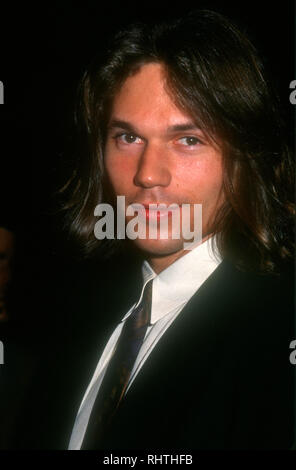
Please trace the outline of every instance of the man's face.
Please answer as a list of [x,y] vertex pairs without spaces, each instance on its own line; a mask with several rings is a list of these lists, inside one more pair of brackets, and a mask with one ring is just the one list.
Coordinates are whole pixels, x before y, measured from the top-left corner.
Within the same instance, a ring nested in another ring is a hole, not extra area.
[[[209,235],[209,225],[222,200],[222,160],[220,151],[211,144],[204,134],[194,123],[191,117],[175,105],[165,89],[165,78],[162,64],[151,63],[142,66],[135,75],[128,77],[115,97],[109,122],[105,152],[105,168],[112,187],[116,196],[125,196],[126,206],[139,203],[147,207],[150,203],[177,204],[182,221],[182,204],[189,204],[192,209],[194,204],[202,204],[202,228],[203,240]],[[167,239],[148,239],[137,239],[133,242],[150,257],[171,257],[175,259],[184,254],[184,240],[182,236],[177,240],[172,238],[172,223],[169,223],[169,230]],[[190,224],[193,224],[193,210],[190,210]],[[155,216],[146,214],[149,219]]]

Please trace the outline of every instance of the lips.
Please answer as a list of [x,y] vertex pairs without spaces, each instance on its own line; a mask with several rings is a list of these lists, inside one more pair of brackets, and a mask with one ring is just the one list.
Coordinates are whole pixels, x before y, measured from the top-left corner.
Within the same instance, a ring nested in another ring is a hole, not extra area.
[[144,210],[146,219],[156,219],[158,220],[163,217],[171,217],[173,211],[180,209],[179,205],[170,203],[170,204],[163,203],[159,202],[145,202],[141,203],[136,203],[132,204],[133,209],[136,210],[140,215]]

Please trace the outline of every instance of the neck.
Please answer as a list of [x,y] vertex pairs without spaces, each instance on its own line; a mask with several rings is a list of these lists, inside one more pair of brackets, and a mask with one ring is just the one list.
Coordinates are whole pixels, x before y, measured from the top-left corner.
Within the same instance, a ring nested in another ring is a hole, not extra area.
[[[160,255],[156,256],[151,255],[147,256],[147,260],[152,268],[156,274],[158,274],[164,270],[180,258],[190,252],[187,250],[182,249],[178,251],[167,255],[158,256]],[[212,234],[208,234],[203,238],[201,243],[203,243],[210,238]]]
[[175,253],[165,256],[157,257],[148,257],[147,259],[150,265],[156,274],[158,274],[172,264],[178,259],[183,256],[187,254],[188,252],[187,250],[183,250],[180,252]]

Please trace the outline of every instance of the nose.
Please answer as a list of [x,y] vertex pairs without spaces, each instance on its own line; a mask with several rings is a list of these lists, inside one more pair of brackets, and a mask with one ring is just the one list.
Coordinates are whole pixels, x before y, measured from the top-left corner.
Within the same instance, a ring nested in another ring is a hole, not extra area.
[[168,160],[165,156],[165,150],[158,147],[157,145],[147,144],[141,155],[139,159],[137,170],[134,179],[134,184],[141,187],[146,188],[151,188],[155,186],[161,186],[165,187],[170,185],[171,179],[171,173],[169,167]]

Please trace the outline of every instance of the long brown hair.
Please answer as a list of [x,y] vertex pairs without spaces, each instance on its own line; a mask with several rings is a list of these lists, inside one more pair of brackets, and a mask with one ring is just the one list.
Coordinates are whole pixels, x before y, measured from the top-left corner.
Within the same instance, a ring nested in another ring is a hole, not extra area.
[[91,64],[80,83],[78,105],[75,116],[76,130],[75,152],[77,157],[76,168],[61,192],[64,198],[65,223],[74,237],[81,245],[83,253],[88,256],[96,251],[100,242],[94,237],[94,207],[105,199],[103,158],[106,129],[113,98],[125,79],[144,63],[153,62],[161,63],[165,66],[168,89],[177,105],[190,114],[201,129],[220,146],[223,155],[224,173],[223,189],[226,201],[217,214],[214,225],[220,256],[232,258],[237,266],[275,273],[280,265],[293,257],[293,234],[295,209],[293,203],[293,159],[286,143],[284,125],[280,116],[279,101],[267,78],[261,61],[253,45],[229,20],[217,13],[201,10],[192,13],[185,18],[152,27],[144,24],[136,24],[117,34],[103,56]]

